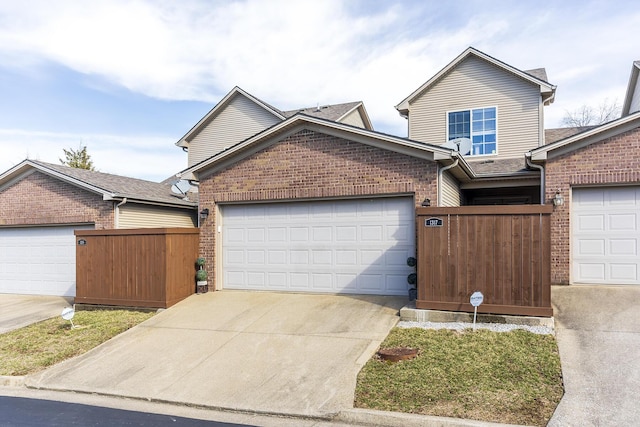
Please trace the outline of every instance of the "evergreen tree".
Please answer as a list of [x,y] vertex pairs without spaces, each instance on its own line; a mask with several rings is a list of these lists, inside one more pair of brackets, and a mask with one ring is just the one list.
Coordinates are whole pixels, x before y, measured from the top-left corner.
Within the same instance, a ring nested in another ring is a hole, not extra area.
[[91,157],[87,152],[87,147],[80,145],[77,150],[70,148],[69,150],[63,149],[65,156],[66,160],[59,159],[62,164],[70,167],[89,170],[94,171],[95,169],[92,162]]

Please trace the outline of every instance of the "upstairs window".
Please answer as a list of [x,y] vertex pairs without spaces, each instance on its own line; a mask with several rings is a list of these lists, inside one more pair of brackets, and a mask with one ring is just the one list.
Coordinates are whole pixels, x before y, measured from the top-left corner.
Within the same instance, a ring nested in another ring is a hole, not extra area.
[[458,111],[448,113],[448,140],[459,138],[469,138],[472,142],[472,147],[470,152],[461,154],[471,156],[497,154],[496,123],[496,107],[489,107]]

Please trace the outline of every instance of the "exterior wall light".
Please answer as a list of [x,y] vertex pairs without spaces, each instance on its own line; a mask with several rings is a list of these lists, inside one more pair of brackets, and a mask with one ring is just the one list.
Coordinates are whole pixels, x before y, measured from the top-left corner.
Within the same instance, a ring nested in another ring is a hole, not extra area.
[[432,204],[431,203],[429,198],[425,198],[421,205],[423,207],[428,207]]
[[200,211],[200,217],[202,220],[206,220],[206,219],[209,215],[209,210],[210,209],[206,208]]
[[560,206],[564,205],[564,199],[560,191],[560,189],[558,189],[552,201],[554,206]]

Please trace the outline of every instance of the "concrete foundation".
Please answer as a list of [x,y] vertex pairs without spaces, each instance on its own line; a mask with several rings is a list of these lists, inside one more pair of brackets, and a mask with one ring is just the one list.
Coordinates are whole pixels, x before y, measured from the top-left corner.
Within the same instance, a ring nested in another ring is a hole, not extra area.
[[[457,322],[473,323],[473,313],[430,310],[416,309],[415,305],[415,301],[411,301],[400,310],[400,320],[404,321],[446,323]],[[554,329],[554,318],[525,316],[505,315],[499,315],[478,313],[476,320],[479,323],[495,323],[534,326],[543,326]]]

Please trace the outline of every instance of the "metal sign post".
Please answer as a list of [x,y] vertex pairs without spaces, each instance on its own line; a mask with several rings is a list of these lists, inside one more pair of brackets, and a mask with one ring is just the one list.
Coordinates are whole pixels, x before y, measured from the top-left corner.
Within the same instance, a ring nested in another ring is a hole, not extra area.
[[474,307],[473,328],[474,332],[476,329],[477,307],[482,304],[483,300],[483,295],[481,292],[477,291],[471,295],[470,300],[471,305]]
[[76,327],[73,322],[72,319],[74,317],[75,311],[73,308],[69,307],[62,309],[61,317],[65,320],[66,320],[70,321],[72,330],[73,329],[77,328]]

